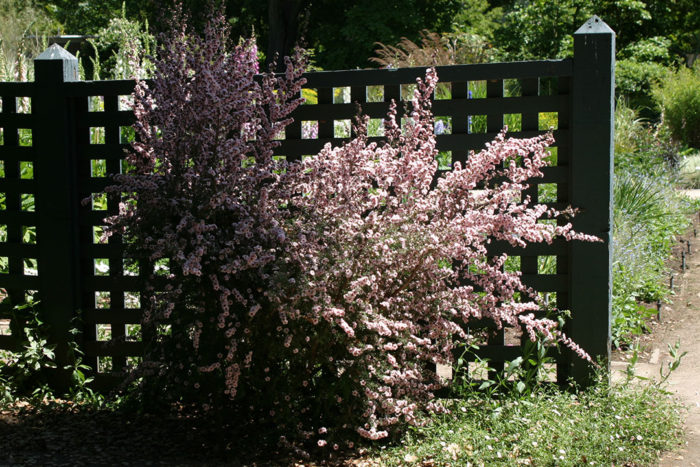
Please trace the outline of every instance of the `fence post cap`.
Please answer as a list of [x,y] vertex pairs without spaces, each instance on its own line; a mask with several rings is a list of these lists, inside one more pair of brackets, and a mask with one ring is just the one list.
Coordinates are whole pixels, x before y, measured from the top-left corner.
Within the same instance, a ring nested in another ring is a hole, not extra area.
[[[79,74],[78,59],[73,55],[58,44],[53,44],[34,59],[35,67],[35,80],[40,81],[53,78],[48,78],[53,72],[47,71],[56,67],[62,68],[63,82],[79,81]],[[60,61],[61,65],[57,65]]]
[[35,61],[48,60],[56,60],[73,61],[77,61],[77,58],[58,44],[52,44],[43,52],[35,58]]
[[574,34],[615,34],[615,32],[601,19],[598,16],[594,15],[581,26]]

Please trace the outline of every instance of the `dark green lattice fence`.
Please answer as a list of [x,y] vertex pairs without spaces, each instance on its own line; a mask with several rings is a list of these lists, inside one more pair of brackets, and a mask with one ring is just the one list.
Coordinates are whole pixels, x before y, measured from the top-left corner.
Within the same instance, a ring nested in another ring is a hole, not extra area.
[[[18,341],[10,331],[10,308],[33,293],[39,300],[60,360],[65,358],[71,320],[79,313],[84,333],[82,348],[101,385],[107,385],[143,351],[137,330],[144,296],[142,277],[158,265],[140,264],[125,257],[120,238],[99,241],[104,215],[116,213],[117,207],[98,195],[109,182],[109,174],[120,173],[133,117],[128,105],[134,82],[128,81],[79,82],[76,58],[54,45],[35,60],[36,80],[32,83],[0,83],[0,293],[5,297],[0,307],[0,348],[15,349]],[[453,161],[467,161],[469,150],[478,150],[508,123],[513,136],[530,137],[554,127],[556,163],[522,195],[556,206],[572,205],[581,209],[574,222],[576,230],[601,236],[603,243],[535,244],[523,249],[495,243],[491,253],[508,252],[523,273],[523,281],[572,314],[565,331],[594,357],[610,356],[611,236],[611,176],[612,172],[614,33],[595,16],[575,33],[573,59],[438,67],[440,86],[432,109],[442,128],[437,138],[444,169]],[[370,126],[374,132],[392,100],[405,99],[425,68],[390,70],[333,71],[308,73],[305,93],[310,102],[298,108],[277,154],[290,160],[317,153],[325,143],[341,144],[350,134],[350,121],[356,114],[356,103],[374,120]],[[477,353],[497,364],[514,358],[521,354],[521,330],[508,329],[490,333]],[[557,380],[573,377],[584,385],[590,378],[590,367],[566,350],[555,354]],[[93,202],[85,207],[79,201],[92,195]]]

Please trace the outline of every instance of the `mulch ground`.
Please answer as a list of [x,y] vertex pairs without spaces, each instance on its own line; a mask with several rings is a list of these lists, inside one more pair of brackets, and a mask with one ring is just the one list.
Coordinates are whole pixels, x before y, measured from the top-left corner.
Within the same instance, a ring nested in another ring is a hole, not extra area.
[[244,463],[238,460],[236,450],[217,441],[222,439],[200,422],[175,418],[166,419],[150,416],[134,416],[106,411],[92,411],[80,410],[64,402],[59,408],[37,411],[28,407],[0,411],[0,465],[82,466],[86,465],[167,465],[172,466],[235,465],[279,465],[279,463],[270,461]]
[[235,419],[230,421],[229,429],[237,434],[228,434],[205,420],[173,415],[167,418],[102,410],[87,410],[67,401],[60,401],[49,408],[45,406],[39,410],[26,404],[0,410],[0,467],[25,465],[52,466],[243,466],[251,467],[276,466],[313,467],[368,466],[376,464],[355,457],[359,453],[346,453],[334,458],[313,462],[283,456],[268,448],[259,448],[259,435],[249,430],[241,430]]

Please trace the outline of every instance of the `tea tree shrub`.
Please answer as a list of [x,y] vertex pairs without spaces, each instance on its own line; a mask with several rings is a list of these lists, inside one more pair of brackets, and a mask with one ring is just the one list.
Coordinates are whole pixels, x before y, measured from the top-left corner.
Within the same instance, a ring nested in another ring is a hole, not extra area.
[[284,129],[301,93],[303,57],[288,59],[284,76],[263,75],[257,80],[256,49],[249,40],[226,52],[227,29],[221,16],[213,18],[201,37],[188,34],[182,21],[165,39],[151,88],[141,81],[135,90],[136,140],[128,160],[132,172],[116,177],[117,184],[107,191],[122,198],[119,215],[110,218],[110,233],[124,235],[131,253],[145,264],[161,263],[160,272],[148,280],[152,296],[143,319],[143,334],[149,352],[136,376],[142,377],[142,400],[210,415],[245,432],[294,448],[351,448],[359,437],[376,440],[424,422],[424,414],[445,410],[433,394],[441,386],[432,364],[451,362],[452,338],[471,341],[465,329],[473,319],[490,319],[497,325],[525,326],[530,338],[568,345],[586,359],[586,354],[557,329],[557,320],[535,319],[534,312],[544,306],[515,272],[503,272],[506,255],[488,259],[486,245],[494,238],[520,247],[532,242],[550,242],[555,238],[596,240],[571,230],[571,226],[537,221],[559,217],[560,212],[519,199],[528,179],[540,176],[552,135],[525,140],[508,139],[503,134],[463,165],[457,163],[430,188],[438,167],[430,99],[438,80],[433,69],[418,83],[405,125],[399,128],[394,103],[384,124],[385,144],[369,143],[366,118],[358,120],[357,137],[337,149],[327,145],[318,155],[294,164],[272,158],[276,136]]
[[[367,142],[367,118],[360,121],[356,130],[358,137],[340,148],[325,147],[318,155],[288,169],[288,180],[297,195],[289,202],[295,214],[286,234],[296,245],[290,252],[293,262],[300,266],[295,289],[279,299],[278,307],[290,323],[289,346],[307,356],[306,377],[320,400],[333,401],[340,410],[325,416],[334,422],[327,425],[352,429],[368,439],[387,438],[396,427],[421,424],[424,412],[443,411],[440,402],[434,400],[433,391],[441,386],[434,372],[428,369],[435,363],[451,363],[452,338],[470,342],[471,338],[464,329],[475,319],[485,318],[501,325],[525,326],[533,340],[537,336],[551,343],[559,339],[584,354],[556,329],[555,321],[534,318],[533,312],[543,306],[521,282],[518,273],[502,271],[507,255],[488,260],[486,246],[493,238],[522,246],[532,242],[549,242],[555,237],[589,240],[593,237],[572,233],[571,227],[537,223],[542,218],[556,217],[559,213],[544,206],[520,202],[519,194],[529,178],[540,176],[552,135],[526,140],[506,139],[503,133],[480,153],[472,153],[467,164],[457,163],[430,188],[438,168],[433,121],[429,99],[438,81],[433,69],[428,71],[425,82],[419,81],[407,125],[400,129],[396,122],[396,108],[393,104],[385,124],[386,145]],[[493,184],[497,176],[506,177],[507,183]],[[528,298],[522,301],[515,298],[519,292]],[[305,323],[301,330],[293,322]],[[489,188],[475,191],[482,184]]]
[[282,356],[276,355],[276,342],[285,340],[278,330],[265,294],[270,287],[271,268],[285,244],[284,216],[276,184],[282,166],[272,158],[277,136],[289,121],[288,115],[299,103],[303,58],[286,59],[287,71],[283,76],[264,75],[257,81],[257,49],[250,39],[227,51],[228,32],[223,15],[211,18],[202,36],[189,32],[180,13],[169,31],[162,38],[152,86],[141,80],[134,91],[135,133],[137,138],[127,159],[129,173],[115,176],[116,184],[107,190],[115,198],[121,198],[119,215],[110,219],[110,235],[123,235],[129,253],[143,264],[160,265],[147,283],[153,299],[144,305],[143,333],[148,353],[141,368],[144,379],[142,395],[150,404],[187,402],[202,410],[224,407],[231,400],[257,399],[259,395],[245,390],[262,386],[258,384],[237,384],[250,378],[260,383],[265,377],[256,364],[252,369],[249,354],[257,344],[269,353],[269,358],[284,364]]

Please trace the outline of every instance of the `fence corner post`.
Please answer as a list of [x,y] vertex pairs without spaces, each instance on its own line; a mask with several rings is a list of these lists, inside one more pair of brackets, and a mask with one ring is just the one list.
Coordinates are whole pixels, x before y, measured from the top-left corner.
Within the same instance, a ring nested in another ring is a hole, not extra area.
[[69,332],[79,307],[78,270],[79,263],[77,165],[76,157],[74,112],[64,83],[79,80],[77,58],[55,43],[35,58],[35,91],[33,101],[34,126],[33,143],[37,156],[34,174],[37,183],[35,204],[38,212],[37,233],[40,313],[48,327],[50,344],[55,346],[57,370],[52,377],[51,386],[60,391],[68,390],[71,374],[63,368],[73,363],[73,357],[69,343],[74,339]]
[[[593,16],[574,33],[573,83],[572,96],[572,152],[569,167],[569,201],[579,212],[572,223],[576,231],[597,236],[604,241],[595,243],[575,241],[570,244],[570,292],[569,301],[572,317],[568,330],[569,336],[595,360],[601,359],[608,372],[611,348],[612,258],[612,193],[614,142],[614,94],[615,32],[597,16]],[[580,386],[590,385],[594,380],[594,368],[582,359],[571,355],[569,373]]]

